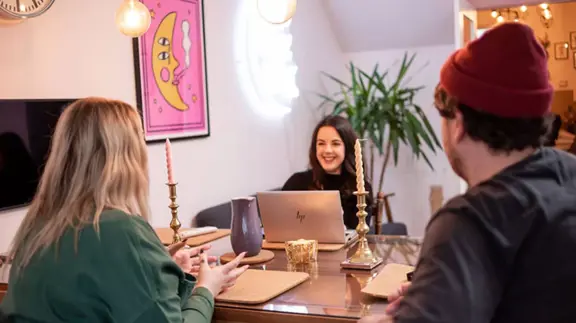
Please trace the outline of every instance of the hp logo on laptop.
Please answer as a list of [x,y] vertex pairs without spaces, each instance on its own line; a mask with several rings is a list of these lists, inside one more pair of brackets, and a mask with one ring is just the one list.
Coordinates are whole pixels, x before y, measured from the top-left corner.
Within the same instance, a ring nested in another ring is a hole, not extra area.
[[300,211],[297,211],[297,213],[296,217],[300,222],[301,223],[302,223],[306,216],[305,214],[300,213]]

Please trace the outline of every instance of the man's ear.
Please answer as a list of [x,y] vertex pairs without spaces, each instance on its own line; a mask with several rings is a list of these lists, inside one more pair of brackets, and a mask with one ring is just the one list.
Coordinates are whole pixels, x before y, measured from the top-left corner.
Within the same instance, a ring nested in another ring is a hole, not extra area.
[[466,136],[463,117],[462,112],[457,109],[455,109],[455,116],[453,120],[452,119],[453,127],[453,138],[454,142],[459,143],[463,141]]

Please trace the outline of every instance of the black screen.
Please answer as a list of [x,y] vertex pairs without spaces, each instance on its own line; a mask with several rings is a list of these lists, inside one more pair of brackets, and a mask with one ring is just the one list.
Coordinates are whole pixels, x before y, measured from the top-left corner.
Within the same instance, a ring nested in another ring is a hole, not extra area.
[[64,107],[75,100],[0,100],[0,210],[10,208],[27,205],[32,199],[36,191],[39,179],[43,171],[50,143],[51,137],[57,121]]

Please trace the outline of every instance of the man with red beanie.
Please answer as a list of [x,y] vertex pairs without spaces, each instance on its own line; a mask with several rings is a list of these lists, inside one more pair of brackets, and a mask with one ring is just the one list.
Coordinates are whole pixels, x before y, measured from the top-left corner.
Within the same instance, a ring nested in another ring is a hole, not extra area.
[[528,26],[520,23],[504,23],[490,30],[466,47],[455,52],[443,66],[435,95],[435,104],[442,118],[442,135],[444,149],[454,171],[468,183],[469,191],[451,200],[433,216],[428,225],[419,260],[410,285],[390,300],[387,318],[366,317],[361,322],[426,323],[576,323],[576,158],[562,151],[543,147],[553,120],[550,111],[553,89],[549,83],[546,53]]

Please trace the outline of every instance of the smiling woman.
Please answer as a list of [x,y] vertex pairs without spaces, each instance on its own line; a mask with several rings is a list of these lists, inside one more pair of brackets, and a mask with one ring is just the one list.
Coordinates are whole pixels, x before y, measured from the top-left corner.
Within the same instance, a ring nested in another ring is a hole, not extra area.
[[[348,229],[354,229],[358,224],[358,218],[356,214],[357,197],[353,194],[356,183],[356,168],[354,146],[357,136],[347,119],[340,116],[327,116],[316,127],[313,133],[309,154],[310,170],[293,174],[283,186],[283,190],[288,191],[321,190],[338,190],[340,194],[343,210],[344,223]],[[370,218],[373,200],[368,194],[367,203],[368,220]],[[365,186],[367,191],[372,191],[370,181],[366,180]]]

